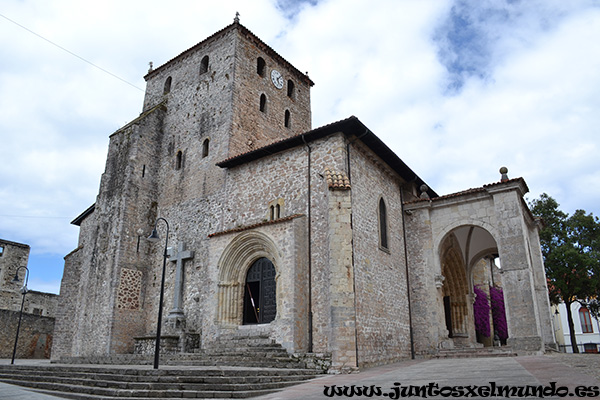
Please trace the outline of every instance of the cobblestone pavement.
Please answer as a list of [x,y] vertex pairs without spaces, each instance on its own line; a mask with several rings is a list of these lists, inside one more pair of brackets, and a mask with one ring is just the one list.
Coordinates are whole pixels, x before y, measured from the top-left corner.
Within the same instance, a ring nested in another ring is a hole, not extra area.
[[579,354],[561,353],[554,353],[548,355],[556,360],[561,362],[581,373],[588,375],[600,381],[600,354],[595,354],[583,353]]
[[[426,385],[434,383],[441,387],[446,386],[469,385],[479,386],[492,384],[515,386],[546,386],[555,381],[557,386],[566,386],[571,394],[561,399],[582,399],[574,394],[576,386],[600,387],[600,354],[555,354],[540,356],[451,359],[411,360],[369,369],[354,374],[338,375],[328,375],[257,399],[268,400],[288,400],[295,399],[302,400],[319,399],[324,400],[331,397],[325,395],[324,387],[335,385],[341,387],[355,385],[378,386],[390,393],[390,389],[397,382],[403,385]],[[56,397],[33,392],[27,389],[0,383],[0,400],[58,400]],[[484,397],[488,399],[506,399],[506,397]],[[391,395],[385,393],[383,398],[391,399]],[[347,396],[332,396],[341,400]],[[600,396],[591,396],[586,398],[595,398],[600,400]],[[559,399],[558,397],[546,397],[543,399]],[[424,398],[413,395],[413,399]],[[480,399],[472,396],[468,399]],[[34,361],[27,362],[35,365]],[[364,396],[356,398],[368,398]]]

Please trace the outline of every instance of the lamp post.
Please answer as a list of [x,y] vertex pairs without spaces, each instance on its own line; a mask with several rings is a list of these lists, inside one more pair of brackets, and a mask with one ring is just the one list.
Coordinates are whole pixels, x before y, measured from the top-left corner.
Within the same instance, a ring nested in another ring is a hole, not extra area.
[[15,356],[16,356],[17,346],[22,317],[24,305],[25,296],[28,290],[27,287],[29,272],[28,268],[25,266],[20,266],[17,270],[13,279],[12,282],[17,283],[19,282],[19,275],[18,277],[19,270],[24,269],[26,270],[25,281],[23,286],[20,290],[22,294],[22,301],[19,316],[19,320],[18,324],[15,338],[13,351],[12,355],[11,364],[14,364]]
[[158,223],[161,219],[165,223],[167,228],[166,235],[163,258],[162,275],[161,281],[159,302],[157,327],[155,352],[154,357],[154,369],[158,369],[159,365],[160,342],[161,338],[162,313],[164,293],[165,275],[166,268],[167,250],[169,230],[169,225],[166,219],[159,217],[156,221],[153,229],[151,235],[146,239],[154,244],[160,240],[160,236],[158,235],[157,228]]

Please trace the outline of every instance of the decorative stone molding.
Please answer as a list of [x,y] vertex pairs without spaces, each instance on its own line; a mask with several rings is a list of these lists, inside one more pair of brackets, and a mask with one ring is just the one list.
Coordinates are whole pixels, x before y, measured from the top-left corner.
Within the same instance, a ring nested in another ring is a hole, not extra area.
[[218,292],[218,300],[216,322],[223,325],[238,325],[242,324],[243,288],[248,268],[259,258],[265,257],[272,261],[277,271],[280,258],[276,245],[267,235],[256,231],[248,231],[240,234],[234,238],[224,250],[218,264],[219,275]]
[[439,274],[434,277],[435,283],[435,285],[437,289],[441,289],[443,287],[445,278],[443,275],[439,275]]

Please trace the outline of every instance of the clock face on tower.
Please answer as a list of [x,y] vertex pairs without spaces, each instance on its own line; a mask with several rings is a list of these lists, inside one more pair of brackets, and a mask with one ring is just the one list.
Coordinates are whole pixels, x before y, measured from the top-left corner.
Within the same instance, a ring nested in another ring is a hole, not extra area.
[[273,83],[276,88],[281,89],[283,88],[284,82],[283,78],[280,72],[276,70],[272,70],[271,75],[271,79]]

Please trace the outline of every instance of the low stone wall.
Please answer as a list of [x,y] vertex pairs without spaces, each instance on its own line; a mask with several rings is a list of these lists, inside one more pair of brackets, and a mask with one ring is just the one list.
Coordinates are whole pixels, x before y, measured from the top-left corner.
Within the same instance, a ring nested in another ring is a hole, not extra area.
[[[50,317],[44,317],[26,313],[23,312],[16,355],[16,358],[34,358],[39,359],[46,358],[50,358],[55,319]],[[0,310],[0,358],[11,358],[19,319],[19,312],[4,310]]]
[[[134,355],[150,355],[154,354],[156,347],[156,336],[149,336],[147,337],[134,337],[135,342]],[[174,354],[179,352],[179,336],[167,336],[161,335],[160,350],[160,354]]]

